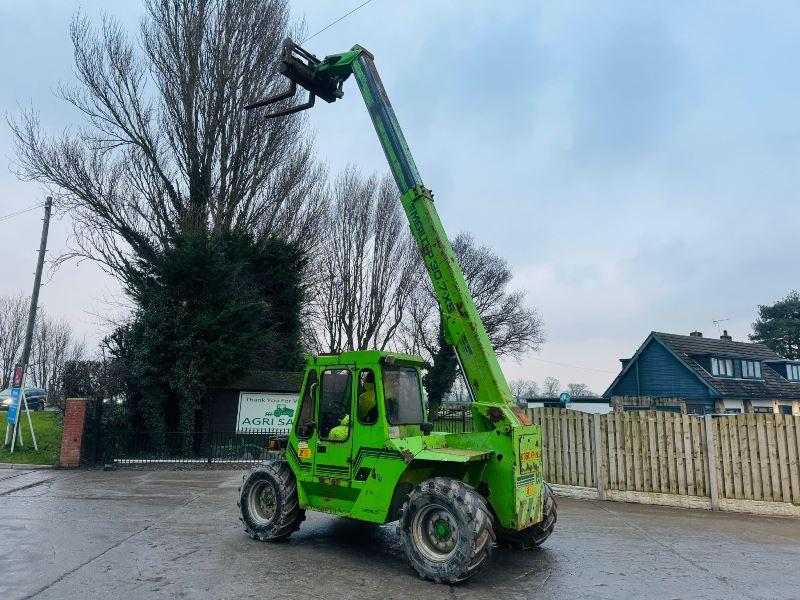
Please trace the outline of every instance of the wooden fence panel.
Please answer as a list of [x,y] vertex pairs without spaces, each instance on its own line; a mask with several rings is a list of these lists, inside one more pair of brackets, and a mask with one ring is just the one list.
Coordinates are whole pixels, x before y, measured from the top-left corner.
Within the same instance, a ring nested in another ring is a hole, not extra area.
[[777,436],[777,420],[779,415],[773,414],[764,416],[768,417],[766,425],[770,461],[770,475],[772,483],[772,493],[774,501],[783,501],[783,497],[780,476],[780,470],[778,449]]
[[687,495],[687,490],[685,470],[685,457],[684,440],[682,428],[682,419],[680,413],[673,415],[673,426],[675,450],[675,466],[677,477],[677,493],[683,495]]
[[[527,412],[542,431],[542,452],[545,479],[553,483],[595,488],[600,480],[605,490],[648,492],[707,497],[710,491],[707,444],[713,444],[718,495],[724,499],[759,500],[800,503],[800,416],[764,414],[731,415],[714,417],[711,423],[711,439],[707,439],[703,420],[691,415],[647,411],[599,415],[600,441],[595,444],[594,415],[558,408],[539,408]],[[595,462],[594,449],[600,448],[599,461]]]
[[750,459],[747,422],[746,415],[739,415],[735,418],[738,424],[738,450],[740,458],[742,485],[742,497],[747,500],[753,500],[752,465]]
[[684,464],[686,479],[686,494],[692,496],[696,495],[694,463],[693,462],[694,451],[693,450],[694,446],[691,434],[690,416],[686,415],[680,415],[683,440],[684,458]]
[[783,502],[791,502],[791,492],[789,476],[787,448],[786,445],[786,432],[785,415],[779,414],[775,416],[775,431],[777,448],[778,460],[779,479],[781,486],[781,494]]
[[767,438],[767,424],[763,414],[755,414],[756,428],[758,441],[759,459],[759,465],[761,474],[762,490],[763,497],[759,499],[770,501],[773,500],[769,461],[769,446]]
[[787,454],[787,458],[789,470],[789,475],[792,497],[792,501],[796,503],[800,502],[800,466],[798,463],[798,455],[800,455],[800,417],[794,416],[786,416],[785,422],[786,426]]
[[739,426],[739,418],[736,417],[731,420],[729,429],[730,434],[731,452],[731,461],[733,465],[733,497],[739,500],[744,500],[744,476],[742,472],[742,452],[739,443],[739,434],[741,430]]
[[644,417],[647,421],[649,465],[651,479],[650,486],[646,491],[660,491],[660,484],[658,463],[657,424],[657,413],[652,413],[648,412]]
[[634,427],[633,431],[634,439],[634,462],[635,490],[644,492],[649,490],[649,453],[647,443],[648,438],[647,433],[647,421],[644,415],[637,415],[634,419]]
[[632,431],[633,423],[633,416],[630,412],[623,414],[624,450],[626,459],[625,464],[625,468],[626,490],[635,490],[634,465],[633,435]]
[[639,461],[639,468],[641,472],[641,491],[647,491],[651,489],[650,462],[648,431],[647,420],[644,415],[637,419],[638,427],[640,460]]
[[760,468],[756,414],[746,414],[745,418],[747,422],[748,442],[748,452],[750,459],[750,470],[753,489],[753,500],[762,500],[764,497],[762,491],[762,480]]
[[586,487],[596,487],[597,483],[593,469],[594,465],[593,454],[594,443],[593,434],[593,426],[592,422],[593,418],[592,414],[584,413],[581,421],[583,444],[583,459],[585,478],[585,483]]

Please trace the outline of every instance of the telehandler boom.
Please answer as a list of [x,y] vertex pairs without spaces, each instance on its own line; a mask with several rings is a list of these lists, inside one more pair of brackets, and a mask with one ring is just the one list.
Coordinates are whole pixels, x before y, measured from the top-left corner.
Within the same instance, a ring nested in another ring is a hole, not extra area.
[[[456,434],[436,432],[425,422],[420,372],[425,363],[420,357],[376,351],[346,352],[340,355],[309,356],[293,428],[282,450],[282,458],[259,465],[243,482],[239,502],[246,531],[255,539],[268,541],[286,538],[301,525],[305,508],[383,524],[399,519],[399,532],[408,560],[421,576],[440,582],[459,582],[475,574],[489,559],[494,541],[522,549],[536,548],[551,535],[556,521],[556,502],[542,477],[541,432],[516,405],[435,207],[431,191],[425,188],[369,51],[357,45],[347,52],[330,55],[321,60],[287,39],[284,43],[277,69],[290,80],[289,90],[245,107],[278,106],[264,117],[277,118],[312,107],[317,96],[330,103],[342,97],[344,81],[353,75],[364,99],[400,193],[400,199],[437,296],[442,316],[445,340],[453,346],[472,398],[471,409],[476,432]],[[307,102],[290,107],[284,102],[296,94],[298,84],[310,93]]]

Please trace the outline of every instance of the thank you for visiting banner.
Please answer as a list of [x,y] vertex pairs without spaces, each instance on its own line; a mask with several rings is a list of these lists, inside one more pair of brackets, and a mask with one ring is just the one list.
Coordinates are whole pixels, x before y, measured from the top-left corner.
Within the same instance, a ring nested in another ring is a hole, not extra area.
[[272,430],[276,429],[289,431],[293,425],[298,398],[296,394],[274,393],[264,392],[241,392],[240,395],[236,429],[237,433],[268,429]]

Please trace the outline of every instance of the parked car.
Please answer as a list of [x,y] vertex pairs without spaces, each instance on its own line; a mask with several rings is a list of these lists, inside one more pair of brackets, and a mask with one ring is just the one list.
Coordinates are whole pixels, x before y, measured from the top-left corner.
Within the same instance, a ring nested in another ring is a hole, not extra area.
[[[46,391],[41,388],[30,387],[25,389],[25,395],[27,400],[28,408],[34,411],[43,411],[46,403]],[[0,410],[7,411],[11,403],[11,389],[10,387],[0,392]]]

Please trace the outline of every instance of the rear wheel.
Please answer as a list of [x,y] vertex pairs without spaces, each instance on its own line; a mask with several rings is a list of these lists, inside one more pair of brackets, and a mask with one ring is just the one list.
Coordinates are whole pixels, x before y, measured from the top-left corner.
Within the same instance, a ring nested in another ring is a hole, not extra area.
[[261,541],[276,541],[288,538],[300,525],[305,518],[305,511],[299,507],[296,478],[287,463],[282,461],[270,461],[257,466],[250,474],[245,476],[240,491],[238,505],[241,510],[241,518],[245,530],[251,538]]
[[557,519],[557,504],[552,490],[546,482],[543,487],[543,518],[539,523],[520,531],[506,529],[496,526],[498,545],[515,548],[521,550],[530,550],[538,547],[548,539],[553,532]]
[[490,558],[494,537],[491,515],[484,499],[472,488],[461,481],[443,477],[438,477],[429,480],[413,489],[402,507],[399,528],[400,536],[407,558],[420,576],[442,583],[456,583],[467,579],[479,571]]

